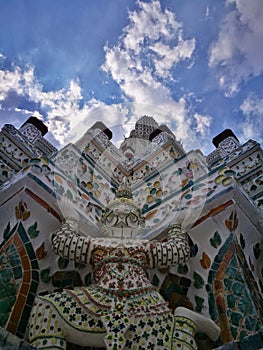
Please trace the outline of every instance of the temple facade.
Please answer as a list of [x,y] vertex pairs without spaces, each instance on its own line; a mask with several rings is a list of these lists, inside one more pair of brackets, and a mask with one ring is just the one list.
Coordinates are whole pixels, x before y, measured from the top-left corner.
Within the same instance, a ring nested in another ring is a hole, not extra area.
[[[125,182],[145,221],[145,227],[139,234],[139,240],[153,242],[166,242],[169,227],[180,224],[187,231],[191,257],[169,267],[152,266],[147,272],[149,280],[167,302],[171,310],[184,307],[212,320],[221,328],[221,337],[213,341],[202,332],[197,332],[195,340],[199,349],[259,349],[263,348],[263,190],[263,152],[259,144],[252,139],[241,145],[233,131],[226,129],[213,139],[215,150],[205,157],[200,150],[185,151],[181,143],[166,125],[159,125],[153,117],[143,116],[136,123],[133,129],[118,148],[111,142],[112,131],[101,122],[97,122],[75,143],[58,150],[44,138],[48,128],[39,120],[31,116],[18,130],[11,124],[4,125],[0,133],[0,193],[1,209],[0,222],[0,343],[14,349],[35,349],[28,343],[29,319],[37,296],[44,297],[53,293],[92,285],[95,273],[90,265],[71,260],[69,256],[59,256],[52,248],[51,236],[63,223],[62,200],[66,198],[72,205],[79,218],[79,231],[95,239],[102,239],[101,219]],[[90,347],[76,346],[73,341],[67,344],[69,350],[94,349]]]

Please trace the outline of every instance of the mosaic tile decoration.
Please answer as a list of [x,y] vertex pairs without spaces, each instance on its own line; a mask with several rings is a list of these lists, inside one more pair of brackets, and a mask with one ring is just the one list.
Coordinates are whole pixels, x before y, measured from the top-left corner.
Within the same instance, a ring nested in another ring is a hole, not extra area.
[[[0,349],[11,350],[18,350],[16,349],[23,350],[36,350],[38,349],[34,347],[19,338],[13,334],[5,330],[1,327],[0,328]],[[77,349],[80,350],[82,349]],[[89,349],[84,349],[87,350]]]
[[[152,280],[153,285],[157,287],[173,309],[179,305],[183,305],[200,313],[205,313],[207,309],[214,320],[221,324],[223,330],[221,343],[229,343],[229,349],[256,350],[255,343],[263,338],[261,328],[263,321],[263,306],[262,297],[263,285],[262,248],[260,232],[253,231],[248,221],[240,225],[241,217],[233,210],[227,219],[220,222],[220,213],[234,206],[233,194],[236,189],[241,192],[243,187],[259,210],[263,208],[262,165],[263,154],[258,144],[252,140],[225,153],[218,157],[218,149],[205,160],[211,160],[209,169],[203,169],[205,158],[192,151],[185,155],[173,145],[174,141],[164,133],[158,135],[132,159],[126,158],[123,152],[113,145],[104,132],[90,131],[88,140],[83,140],[83,145],[69,145],[57,153],[59,157],[46,158],[25,142],[25,138],[20,137],[13,126],[4,127],[7,133],[0,141],[10,164],[0,164],[0,182],[4,183],[3,189],[6,190],[10,185],[7,180],[20,168],[22,172],[11,179],[16,185],[24,176],[30,184],[34,182],[33,187],[18,190],[12,196],[20,199],[13,205],[7,204],[5,210],[12,210],[13,216],[8,223],[2,217],[3,227],[3,242],[0,242],[0,326],[9,330],[20,337],[24,336],[28,318],[36,295],[44,292],[91,285],[93,277],[92,272],[77,264],[73,265],[66,259],[53,257],[48,240],[50,220],[51,226],[60,221],[60,214],[54,204],[55,198],[64,195],[75,202],[84,219],[86,215],[92,227],[96,228],[104,208],[114,196],[116,189],[124,176],[130,175],[131,186],[135,200],[141,205],[148,225],[157,232],[162,224],[162,218],[170,215],[179,199],[184,210],[193,205],[197,207],[205,197],[207,211],[195,223],[197,234],[190,247],[193,264],[181,263],[164,277],[160,277],[160,271],[154,271]],[[20,151],[14,143],[9,141],[8,133],[19,140],[23,147],[29,147],[30,155]],[[200,349],[210,349],[216,345],[208,343],[207,339],[198,334]],[[208,239],[205,243],[198,228],[199,224],[209,231]],[[41,206],[41,213],[47,213],[44,231],[37,207]],[[210,232],[209,221],[215,216],[217,221]],[[70,344],[68,350],[81,350],[81,347]],[[37,209],[29,208],[31,199]],[[252,342],[253,348],[249,349],[248,337]],[[241,215],[247,208],[241,204]],[[4,335],[0,331],[0,346]],[[24,225],[28,218],[29,226]]]
[[222,337],[223,343],[227,343],[237,339],[241,339],[258,331],[262,324],[263,318],[263,306],[262,299],[255,285],[253,285],[253,278],[250,271],[243,253],[231,232],[228,238],[218,253],[211,267],[206,287],[208,295],[210,314],[213,320],[217,320],[222,326]]
[[7,227],[4,234],[5,238],[0,247],[0,306],[1,322],[0,326],[22,338],[24,336],[30,314],[37,290],[39,281],[39,268],[36,256],[30,240],[22,223],[20,221],[11,231],[9,224]]

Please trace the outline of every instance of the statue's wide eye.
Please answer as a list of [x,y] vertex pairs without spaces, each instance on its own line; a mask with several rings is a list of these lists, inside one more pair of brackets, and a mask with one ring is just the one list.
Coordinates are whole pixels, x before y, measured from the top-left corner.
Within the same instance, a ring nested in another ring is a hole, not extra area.
[[131,213],[130,214],[126,216],[126,225],[130,227],[133,227],[138,226],[138,218],[135,214]]
[[137,216],[135,214],[131,213],[129,215],[129,219],[134,222],[138,220]]

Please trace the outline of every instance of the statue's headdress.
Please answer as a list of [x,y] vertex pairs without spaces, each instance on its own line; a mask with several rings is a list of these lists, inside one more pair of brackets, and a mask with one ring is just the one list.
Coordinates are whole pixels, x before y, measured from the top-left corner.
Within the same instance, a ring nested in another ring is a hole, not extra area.
[[131,189],[127,178],[125,176],[116,192],[115,197],[107,206],[101,218],[101,231],[105,233],[110,237],[128,239],[135,238],[138,234],[143,232],[145,227],[145,219],[142,215],[139,207],[134,201]]

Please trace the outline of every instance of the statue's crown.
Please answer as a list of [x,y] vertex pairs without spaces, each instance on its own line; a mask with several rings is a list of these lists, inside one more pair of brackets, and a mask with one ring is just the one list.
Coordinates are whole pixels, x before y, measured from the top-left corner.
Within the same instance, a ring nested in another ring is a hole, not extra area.
[[117,190],[115,196],[116,198],[120,198],[133,199],[133,197],[129,183],[127,177],[123,177],[122,181]]

